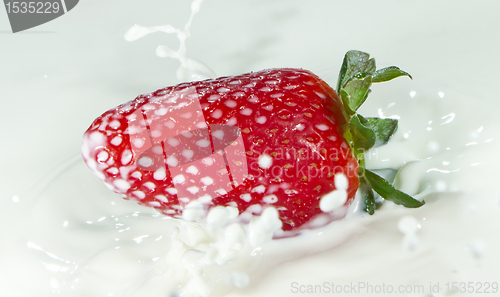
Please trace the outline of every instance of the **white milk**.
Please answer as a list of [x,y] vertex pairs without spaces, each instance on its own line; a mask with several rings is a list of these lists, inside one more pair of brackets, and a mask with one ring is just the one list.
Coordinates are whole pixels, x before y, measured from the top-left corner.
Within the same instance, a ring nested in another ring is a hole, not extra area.
[[[310,296],[317,296],[336,286],[358,285],[358,292],[349,292],[349,296],[373,296],[370,292],[359,290],[360,286],[400,289],[416,290],[423,285],[424,291],[412,291],[412,296],[445,296],[451,282],[498,282],[500,257],[494,251],[500,248],[500,224],[491,227],[491,218],[500,216],[500,195],[490,184],[498,183],[498,121],[491,116],[500,108],[498,101],[488,103],[490,109],[479,113],[469,106],[471,100],[481,102],[482,98],[449,86],[434,85],[430,82],[416,83],[400,82],[401,78],[382,87],[374,86],[373,96],[362,108],[362,115],[400,118],[399,130],[388,145],[378,148],[367,156],[367,167],[373,169],[400,169],[394,181],[397,187],[427,202],[420,209],[406,209],[388,202],[372,216],[359,211],[359,200],[353,203],[346,218],[312,230],[306,230],[296,237],[270,240],[271,236],[279,227],[275,210],[270,208],[248,225],[234,223],[234,209],[218,207],[209,212],[207,227],[172,219],[123,199],[107,190],[84,165],[79,155],[63,164],[32,194],[35,202],[22,210],[23,217],[14,221],[9,234],[10,245],[2,247],[5,254],[0,277],[12,281],[4,296],[124,297],[207,296],[288,296],[311,290]],[[184,29],[177,29],[170,26],[148,27],[134,26],[126,35],[127,40],[135,40],[153,32],[176,33],[181,43],[177,52],[161,45],[156,51],[159,56],[177,58],[181,64],[177,71],[178,79],[183,81],[214,76],[209,68],[187,56],[185,45],[192,19],[201,4],[200,0],[193,2],[191,15]],[[19,205],[25,197],[13,196],[12,204]],[[384,290],[376,296],[399,296]],[[26,279],[30,279],[30,286],[24,285]]]
[[[484,185],[495,181],[497,160],[493,158],[500,147],[495,140],[497,120],[472,115],[467,103],[471,95],[454,90],[436,87],[440,92],[432,92],[432,85],[404,90],[408,83],[394,83],[396,98],[372,98],[363,109],[364,113],[400,118],[400,128],[389,144],[375,150],[367,159],[368,168],[401,168],[396,178],[396,184],[403,190],[425,200],[427,204],[419,209],[406,209],[388,202],[372,216],[357,211],[357,202],[350,207],[351,214],[344,219],[316,229],[305,231],[299,236],[268,241],[278,225],[266,231],[267,223],[259,224],[258,216],[247,226],[232,223],[235,213],[234,209],[214,208],[209,216],[209,226],[203,227],[169,218],[120,198],[106,189],[85,166],[78,156],[54,177],[37,196],[37,203],[27,210],[24,224],[14,226],[19,234],[18,243],[9,249],[12,257],[6,265],[13,271],[34,279],[34,287],[22,290],[44,291],[43,296],[183,296],[256,296],[263,293],[286,296],[295,290],[332,281],[342,284],[362,280],[376,285],[389,284],[394,286],[411,284],[428,286],[439,280],[443,291],[446,281],[488,281],[474,277],[478,269],[496,269],[493,264],[499,262],[498,254],[489,252],[499,247],[498,233],[485,232],[484,224],[500,212],[499,194]],[[276,214],[269,208],[267,222],[277,222]],[[12,203],[17,203],[20,197],[14,197]],[[415,296],[428,296],[427,292]]]

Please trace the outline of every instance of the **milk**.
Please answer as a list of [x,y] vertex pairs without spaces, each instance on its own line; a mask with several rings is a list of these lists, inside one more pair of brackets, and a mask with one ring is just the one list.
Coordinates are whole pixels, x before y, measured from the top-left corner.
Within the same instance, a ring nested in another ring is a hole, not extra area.
[[[210,224],[203,226],[166,217],[151,209],[141,207],[114,194],[98,181],[85,166],[76,150],[70,160],[61,160],[31,192],[9,196],[6,204],[12,215],[7,216],[4,237],[6,245],[2,246],[0,277],[9,283],[3,286],[5,296],[166,296],[183,293],[187,296],[289,296],[308,288],[327,288],[362,283],[376,287],[424,286],[425,290],[413,296],[446,296],[447,282],[494,282],[499,274],[499,226],[500,198],[494,186],[498,179],[497,141],[499,121],[494,118],[500,103],[468,88],[442,83],[429,77],[414,77],[415,81],[401,79],[373,87],[373,94],[360,111],[363,115],[396,118],[400,120],[399,130],[389,144],[375,150],[367,156],[367,168],[399,170],[395,178],[395,186],[427,202],[421,209],[406,209],[388,202],[372,216],[359,211],[359,198],[354,202],[345,218],[311,230],[305,230],[297,237],[258,241],[251,245],[252,230],[249,225],[239,225],[220,219],[231,209],[218,209],[212,214]],[[180,47],[180,54],[162,47],[158,52],[163,56],[179,57],[182,69],[177,72],[179,80],[190,80],[193,72],[200,77],[211,77],[185,59],[186,50]],[[162,27],[166,30],[187,38],[185,30]],[[335,76],[337,69],[325,71],[328,76]],[[369,292],[363,291],[352,295],[373,296]],[[376,295],[394,295],[387,292]]]

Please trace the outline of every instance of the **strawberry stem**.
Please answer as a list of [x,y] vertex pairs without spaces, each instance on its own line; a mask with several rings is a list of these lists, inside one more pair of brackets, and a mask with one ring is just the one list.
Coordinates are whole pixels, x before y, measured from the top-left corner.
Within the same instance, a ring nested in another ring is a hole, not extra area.
[[362,194],[364,198],[365,210],[372,215],[377,207],[374,191],[386,200],[412,208],[419,207],[426,203],[415,199],[409,195],[396,189],[387,181],[378,175],[366,169],[364,156],[370,149],[387,143],[397,129],[398,123],[397,119],[364,118],[356,112],[366,100],[370,92],[371,84],[381,82],[389,81],[400,76],[406,76],[412,78],[408,73],[393,65],[376,71],[375,60],[366,53],[353,50],[346,53],[339,75],[337,87],[337,92],[340,96],[344,107],[343,113],[346,120],[346,127],[344,135],[359,165],[359,172]]

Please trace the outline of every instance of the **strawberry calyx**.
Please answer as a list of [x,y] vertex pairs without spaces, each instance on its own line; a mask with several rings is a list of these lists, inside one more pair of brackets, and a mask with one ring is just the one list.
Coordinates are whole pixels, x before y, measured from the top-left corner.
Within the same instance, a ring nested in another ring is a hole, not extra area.
[[346,53],[339,75],[337,87],[337,92],[343,104],[343,114],[345,119],[344,130],[344,137],[350,145],[351,150],[359,165],[358,171],[360,182],[360,188],[363,198],[366,212],[372,215],[381,203],[377,202],[375,192],[384,199],[409,208],[416,208],[421,206],[426,202],[417,200],[409,195],[396,189],[386,180],[377,174],[366,169],[364,156],[371,149],[386,144],[398,128],[398,119],[371,117],[364,117],[356,112],[366,100],[369,94],[372,83],[386,82],[401,76],[412,78],[411,75],[395,66],[388,67],[376,70],[375,60],[368,53],[352,50]]

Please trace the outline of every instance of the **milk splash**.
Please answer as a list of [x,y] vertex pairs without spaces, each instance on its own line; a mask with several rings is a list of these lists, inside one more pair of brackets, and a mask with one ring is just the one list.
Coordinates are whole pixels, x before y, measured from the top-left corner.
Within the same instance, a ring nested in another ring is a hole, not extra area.
[[[432,211],[439,207],[440,202],[433,208],[431,200],[426,207],[409,215],[389,202],[376,216],[367,217],[360,213],[356,203],[348,212],[349,220],[342,220],[310,230],[303,230],[299,236],[275,240],[271,240],[281,229],[275,208],[269,208],[262,211],[260,216],[252,216],[249,224],[242,224],[237,221],[237,211],[230,207],[214,207],[207,216],[204,228],[188,222],[178,222],[182,227],[173,232],[170,239],[170,247],[165,256],[166,273],[161,277],[170,284],[166,290],[173,296],[222,296],[232,288],[242,289],[248,286],[252,274],[256,279],[260,278],[256,285],[265,285],[269,281],[263,281],[275,268],[274,276],[293,269],[284,265],[282,269],[278,267],[280,263],[294,262],[294,269],[300,270],[311,265],[295,260],[311,255],[320,254],[321,263],[342,263],[341,258],[356,253],[358,246],[351,246],[352,252],[341,254],[323,252],[340,245],[355,234],[364,234],[365,238],[361,246],[380,242],[380,234],[367,232],[371,230],[370,224],[377,224],[386,230],[398,230],[404,235],[399,245],[386,245],[388,259],[403,252],[412,261],[437,232],[428,227],[425,234],[420,235],[421,223],[439,227],[444,226],[424,220],[426,216],[432,216]],[[398,104],[389,101],[388,111],[395,111],[396,117],[404,118],[400,128],[403,133],[396,135],[390,144],[376,151],[377,155],[366,162],[369,168],[383,170],[389,168],[400,169],[395,178],[396,187],[420,199],[444,196],[459,191],[457,179],[469,181],[472,175],[459,170],[473,165],[468,164],[473,158],[470,154],[463,158],[464,152],[458,136],[449,132],[448,126],[460,131],[466,131],[466,121],[461,122],[455,121],[455,109],[466,110],[448,103],[442,91],[438,92],[439,102],[429,95],[423,96],[412,90],[407,98]],[[213,77],[213,72],[202,63],[187,56],[185,40],[190,36],[190,28],[194,15],[199,11],[202,0],[194,0],[191,5],[191,15],[183,30],[168,25],[152,27],[134,26],[124,35],[126,40],[133,41],[155,32],[175,33],[180,42],[176,52],[163,44],[156,49],[157,56],[177,59],[181,64],[177,71],[177,78],[182,81],[194,80]],[[367,267],[363,264],[351,263],[345,269],[330,267],[326,271],[317,263],[319,274],[335,275],[339,271],[339,277],[348,274],[354,279],[360,279],[359,272]],[[465,247],[476,260],[484,257],[488,241],[477,239]],[[330,197],[324,197],[322,210],[329,212],[337,208],[345,198],[343,193],[331,193]],[[439,210],[440,216],[450,218],[444,222],[453,222],[453,212],[443,213]],[[423,122],[422,115],[428,114],[429,109],[436,112]],[[447,250],[462,239],[458,235],[449,245]],[[259,165],[266,167],[271,160],[262,160]],[[379,108],[379,117],[386,117],[383,111]],[[453,254],[453,259],[459,259],[463,255]],[[282,288],[289,279],[280,280]],[[434,253],[432,257],[439,257],[440,253]],[[238,295],[238,289],[231,292]],[[240,290],[246,294],[249,290]],[[278,292],[265,292],[271,294]]]
[[[212,294],[220,295],[226,293],[232,288],[245,288],[250,282],[249,274],[260,261],[262,247],[272,240],[274,234],[280,231],[282,226],[277,210],[271,207],[264,209],[260,215],[253,215],[249,223],[245,224],[238,221],[238,209],[218,206],[211,209],[204,219],[203,227],[189,222],[180,222],[180,228],[176,227],[170,237],[170,248],[164,257],[163,266],[164,274],[163,278],[168,285],[167,290],[171,296],[208,296]],[[158,46],[155,53],[160,57],[170,57],[178,60],[180,65],[176,73],[179,81],[192,81],[210,78],[215,76],[214,72],[201,62],[187,56],[186,39],[191,36],[190,29],[194,16],[199,10],[203,0],[194,0],[191,4],[191,14],[183,29],[179,29],[167,24],[162,26],[145,27],[136,24],[129,29],[123,37],[128,41],[134,41],[155,32],[163,32],[169,34],[176,34],[179,41],[179,48],[174,50],[165,45]],[[196,213],[197,220],[204,216],[204,213]],[[190,221],[194,218],[184,218]]]
[[194,17],[199,11],[203,0],[194,0],[191,4],[191,13],[189,18],[183,29],[176,28],[170,25],[153,26],[147,27],[135,24],[124,35],[125,40],[130,41],[135,41],[147,35],[157,32],[163,32],[169,34],[176,34],[179,41],[179,46],[176,51],[165,45],[161,45],[156,48],[156,53],[160,58],[168,57],[176,59],[180,62],[180,65],[176,72],[177,79],[181,82],[194,81],[206,79],[215,77],[215,73],[207,66],[201,62],[188,56],[186,48],[186,39],[191,36],[190,28]]
[[218,206],[211,209],[206,217],[206,226],[198,226],[188,222],[182,222],[185,238],[181,238],[180,229],[176,228],[171,235],[171,246],[165,258],[166,270],[165,281],[170,283],[171,288],[178,288],[170,292],[171,296],[204,297],[223,294],[235,287],[241,289],[247,287],[250,281],[249,272],[257,268],[256,266],[260,261],[262,247],[272,239],[273,234],[281,229],[282,224],[278,217],[278,211],[271,207],[265,209],[260,216],[254,216],[249,224],[242,224],[236,221],[238,216],[238,210],[231,207]]

